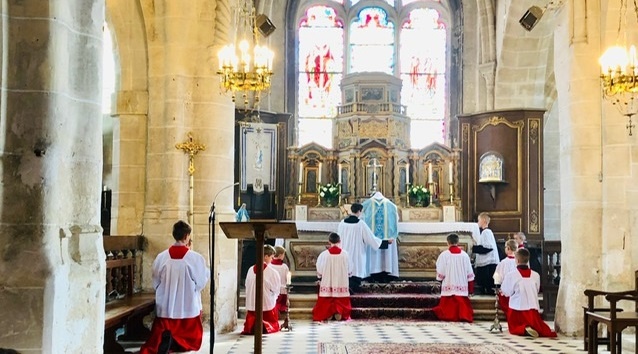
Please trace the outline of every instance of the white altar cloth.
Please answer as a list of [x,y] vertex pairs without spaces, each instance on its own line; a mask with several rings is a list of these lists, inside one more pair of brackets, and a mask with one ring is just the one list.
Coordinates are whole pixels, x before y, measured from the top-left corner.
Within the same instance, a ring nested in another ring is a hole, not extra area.
[[[436,234],[458,232],[467,232],[471,233],[473,239],[476,243],[481,232],[480,231],[477,223],[453,222],[425,222],[421,223],[417,222],[398,222],[398,229],[399,233],[408,234]],[[339,223],[335,221],[317,221],[313,222],[303,221],[296,221],[296,226],[298,231],[334,232],[337,232]]]

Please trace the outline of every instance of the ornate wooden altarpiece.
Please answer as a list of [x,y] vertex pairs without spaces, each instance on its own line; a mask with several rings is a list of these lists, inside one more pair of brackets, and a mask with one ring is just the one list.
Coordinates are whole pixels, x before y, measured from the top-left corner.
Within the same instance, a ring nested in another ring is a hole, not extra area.
[[406,107],[401,104],[401,80],[393,76],[381,73],[359,73],[346,76],[342,83],[342,97],[344,104],[338,107],[338,115],[333,121],[333,149],[314,143],[288,149],[288,170],[294,172],[287,180],[286,217],[294,218],[295,205],[306,205],[308,209],[308,220],[339,220],[341,213],[318,209],[323,208],[319,194],[319,185],[339,184],[341,192],[340,205],[365,200],[374,191],[380,191],[404,210],[410,207],[407,195],[408,186],[423,185],[433,192],[433,207],[437,207],[437,213],[412,210],[408,212],[436,218],[429,221],[440,221],[442,216],[440,206],[457,204],[455,178],[458,152],[445,145],[436,143],[422,149],[410,149],[410,119],[406,114]]

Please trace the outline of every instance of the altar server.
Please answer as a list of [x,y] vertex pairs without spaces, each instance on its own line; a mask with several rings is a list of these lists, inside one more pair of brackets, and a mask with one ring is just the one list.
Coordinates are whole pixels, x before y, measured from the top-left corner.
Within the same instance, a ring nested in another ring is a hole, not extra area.
[[152,265],[152,280],[155,291],[156,313],[149,338],[141,347],[140,354],[167,353],[171,350],[186,351],[196,351],[200,349],[203,336],[203,329],[201,315],[202,308],[201,291],[209,280],[210,272],[202,255],[190,249],[192,227],[187,223],[180,220],[174,224],[172,233],[175,243],[157,256]]
[[383,196],[382,192],[375,192],[372,197],[363,202],[363,216],[364,220],[376,237],[382,240],[382,246],[378,249],[368,248],[368,252],[369,272],[375,281],[387,282],[399,278],[398,253],[397,244],[396,240],[398,236],[398,210],[395,204],[391,201]]
[[460,322],[458,321],[473,322],[473,311],[468,295],[473,293],[474,283],[474,274],[469,255],[458,246],[459,238],[458,234],[449,234],[447,237],[448,250],[443,251],[436,260],[436,280],[442,281],[440,302],[433,310],[439,320]]
[[[263,319],[262,324],[264,329],[263,334],[278,332],[280,329],[278,318],[279,313],[276,305],[277,299],[280,293],[281,281],[279,274],[270,264],[275,256],[275,249],[270,245],[264,245],[264,252],[263,277]],[[255,314],[256,300],[256,275],[257,269],[253,265],[248,271],[245,282],[246,296],[246,307],[247,313],[242,334],[253,334],[256,318]]]
[[[495,285],[498,288],[502,282],[506,274],[512,271],[517,269],[517,266],[515,257],[515,253],[518,248],[517,242],[513,239],[511,239],[506,242],[505,247],[506,256],[497,266],[493,277]],[[500,307],[507,318],[509,310],[509,297],[503,295],[501,291],[498,291],[497,295],[498,297],[498,302]]]
[[370,276],[367,266],[367,248],[378,249],[381,245],[383,240],[376,238],[366,223],[360,219],[363,208],[362,204],[356,203],[351,204],[351,213],[348,217],[341,221],[338,227],[338,233],[341,238],[341,245],[343,250],[347,252],[350,262],[350,272],[349,285],[351,293],[356,293],[360,288],[361,280]]
[[348,287],[349,267],[348,253],[340,248],[340,238],[338,234],[334,233],[329,233],[329,248],[321,253],[317,259],[316,265],[317,269],[317,274],[320,279],[319,292],[318,299],[312,311],[314,321],[324,321],[333,318],[336,320],[346,320],[350,319],[351,308],[350,295]]
[[497,266],[500,261],[497,246],[493,232],[488,228],[490,220],[490,215],[484,212],[478,215],[478,225],[481,231],[478,241],[472,248],[472,252],[476,254],[475,259],[476,284],[478,293],[483,294],[494,295],[494,284],[493,275]]
[[287,289],[288,281],[291,277],[288,265],[284,263],[285,255],[285,248],[281,246],[275,246],[275,255],[270,265],[272,267],[277,271],[280,277],[281,284],[280,293],[277,300],[277,311],[284,312],[288,311],[288,293]]
[[540,277],[538,273],[530,269],[528,265],[530,254],[528,250],[524,248],[519,248],[516,252],[517,269],[508,273],[504,278],[501,288],[503,295],[510,297],[509,302],[509,306],[510,310],[507,318],[509,333],[517,335],[526,335],[534,337],[555,337],[557,336],[542,319],[539,312],[539,305],[538,294],[540,287]]

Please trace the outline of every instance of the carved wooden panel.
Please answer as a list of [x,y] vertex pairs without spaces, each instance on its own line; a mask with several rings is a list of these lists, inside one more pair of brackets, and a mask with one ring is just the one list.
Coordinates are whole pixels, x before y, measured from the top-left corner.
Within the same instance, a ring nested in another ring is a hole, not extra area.
[[[542,240],[543,236],[543,125],[544,110],[509,110],[487,112],[463,116],[459,116],[461,135],[461,158],[460,167],[462,208],[464,221],[473,221],[480,212],[488,212],[492,220],[490,227],[498,238],[506,238],[514,232],[523,231],[530,240]],[[502,156],[503,169],[501,181],[484,180],[479,183],[480,157],[489,152],[496,152]]]

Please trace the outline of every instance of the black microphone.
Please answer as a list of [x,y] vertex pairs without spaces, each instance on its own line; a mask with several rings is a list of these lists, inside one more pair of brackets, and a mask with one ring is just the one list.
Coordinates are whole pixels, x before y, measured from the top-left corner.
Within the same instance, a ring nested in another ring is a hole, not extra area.
[[239,182],[235,182],[235,183],[226,186],[220,189],[215,195],[213,199],[213,202],[210,209],[209,222],[210,223],[212,223],[214,217],[214,213],[216,201],[221,192],[232,187],[239,185]]

